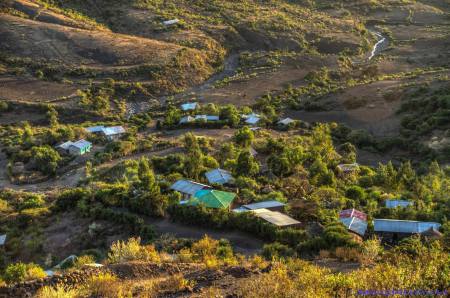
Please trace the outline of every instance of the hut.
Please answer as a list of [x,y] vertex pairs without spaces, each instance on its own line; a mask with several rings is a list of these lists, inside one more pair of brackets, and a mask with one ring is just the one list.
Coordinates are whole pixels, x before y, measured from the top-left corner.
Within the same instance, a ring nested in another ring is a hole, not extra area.
[[210,187],[210,186],[187,180],[179,180],[175,182],[175,183],[171,185],[170,189],[171,189],[178,192],[182,194],[183,199],[187,199],[191,198],[194,194],[200,190],[207,189],[211,188]]
[[218,184],[222,185],[231,183],[235,180],[232,176],[231,172],[218,168],[216,169],[215,169],[205,173],[206,178],[208,179],[209,183],[214,184]]

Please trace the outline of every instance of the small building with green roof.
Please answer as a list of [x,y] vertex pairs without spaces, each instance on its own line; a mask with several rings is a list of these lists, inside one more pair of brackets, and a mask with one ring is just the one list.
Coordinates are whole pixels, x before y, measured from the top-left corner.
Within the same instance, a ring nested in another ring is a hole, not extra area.
[[215,190],[208,189],[204,189],[196,192],[190,200],[186,202],[186,205],[196,206],[201,204],[208,208],[217,208],[215,209],[227,208],[229,209],[232,203],[236,196],[236,194],[234,193]]

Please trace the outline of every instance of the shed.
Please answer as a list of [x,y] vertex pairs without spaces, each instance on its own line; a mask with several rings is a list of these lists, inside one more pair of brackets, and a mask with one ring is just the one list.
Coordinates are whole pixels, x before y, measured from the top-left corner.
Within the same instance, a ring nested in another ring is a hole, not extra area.
[[339,219],[346,227],[349,231],[353,232],[363,237],[364,236],[367,229],[368,224],[366,220],[363,220],[357,217],[343,217]]
[[190,123],[196,120],[194,119],[196,118],[189,116],[184,116],[186,117],[182,117],[179,122],[179,124],[183,124]]
[[246,124],[253,125],[255,125],[262,119],[258,117],[249,117],[251,118],[247,118],[245,121]]
[[250,204],[244,205],[241,207],[247,210],[251,210],[264,209],[274,211],[281,211],[284,209],[285,205],[284,203],[274,200],[269,200],[271,201],[264,201]]
[[102,125],[98,126],[93,126],[85,128],[86,131],[90,133],[99,133],[103,132],[103,131],[105,127]]
[[347,218],[356,217],[362,220],[367,221],[367,214],[365,214],[365,213],[355,209],[345,209],[347,210],[342,210],[339,214],[339,218]]
[[262,219],[278,227],[290,227],[299,226],[301,223],[287,215],[280,212],[268,210],[269,209],[258,209],[252,211],[257,217]]
[[180,22],[178,19],[174,19],[170,20],[167,20],[162,22],[163,25],[167,26],[174,25]]
[[68,150],[69,152],[70,153],[74,155],[83,155],[86,153],[90,152],[90,151],[92,147],[92,143],[83,139],[82,139],[75,142],[70,145]]
[[234,193],[209,189],[209,190],[204,189],[196,192],[192,198],[187,203],[187,205],[191,205],[193,206],[201,204],[205,205],[208,208],[217,208],[215,209],[224,208],[229,208],[237,195]]
[[405,220],[387,219],[374,219],[374,232],[389,233],[416,234],[419,234],[428,230],[431,228],[437,230],[440,228],[441,224],[434,222],[426,222]]
[[389,199],[385,201],[385,207],[390,208],[395,208],[400,207],[405,208],[413,205],[413,202],[405,200],[391,200]]
[[1,235],[0,236],[0,246],[4,246],[6,242],[6,239],[7,235],[5,234]]
[[120,126],[111,126],[113,127],[108,127],[104,128],[103,133],[106,137],[109,140],[113,140],[119,138],[124,134],[126,133],[126,131],[124,127]]
[[221,185],[230,183],[234,180],[231,173],[228,171],[218,168],[205,173],[205,175],[209,182],[213,184],[221,184]]
[[278,125],[286,126],[290,125],[290,124],[295,122],[295,120],[288,117],[289,118],[285,118],[279,121],[278,120]]
[[198,108],[198,103],[196,102],[192,102],[194,103],[186,103],[181,105],[181,109],[184,111],[189,111],[194,110]]
[[339,164],[337,167],[338,170],[343,173],[351,173],[359,170],[359,164],[357,163],[353,163],[351,164]]
[[210,186],[199,183],[193,181],[185,180],[178,180],[169,188],[171,189],[180,192],[183,196],[183,197],[187,199],[194,195],[194,194],[200,190],[205,189],[205,188],[209,190]]

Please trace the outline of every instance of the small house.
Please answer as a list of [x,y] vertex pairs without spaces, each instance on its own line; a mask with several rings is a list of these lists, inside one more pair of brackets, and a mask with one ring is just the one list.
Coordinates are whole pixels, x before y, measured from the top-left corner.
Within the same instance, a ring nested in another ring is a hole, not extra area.
[[177,24],[180,22],[179,19],[173,19],[171,20],[167,20],[162,22],[163,25],[165,26],[169,26]]
[[284,127],[291,125],[291,124],[297,122],[293,119],[289,118],[285,118],[279,121],[278,122],[277,124],[281,126],[286,126]]
[[385,201],[385,207],[388,208],[396,208],[398,207],[405,208],[413,205],[413,202],[405,200],[391,200],[389,199]]
[[205,173],[206,178],[208,179],[209,183],[214,184],[218,184],[222,185],[231,183],[234,180],[231,173],[228,171],[218,168]]
[[237,212],[254,211],[252,210],[264,209],[272,211],[283,211],[285,206],[285,204],[275,200],[269,200],[271,201],[266,201],[258,202],[250,204],[243,205],[239,208],[233,210],[233,211]]
[[219,116],[209,115],[196,115],[195,118],[196,121],[200,121],[209,122],[219,121]]
[[339,214],[339,218],[348,218],[355,217],[365,221],[367,221],[367,214],[365,214],[365,213],[355,209],[345,209],[347,210],[342,210]]
[[192,103],[186,103],[181,105],[181,110],[184,111],[191,111],[195,110],[199,107],[198,103],[194,102]]
[[68,154],[81,156],[91,151],[92,147],[92,143],[89,142],[83,139],[73,142],[69,141],[64,143],[57,146],[57,148],[63,151]]
[[208,189],[204,189],[196,192],[192,198],[185,205],[197,206],[195,205],[203,205],[208,208],[222,209],[224,208],[229,209],[235,198],[237,194],[229,192]]
[[100,134],[104,136],[110,141],[112,141],[120,138],[124,133],[125,135],[126,131],[124,127],[120,126],[113,126],[109,127],[101,126],[94,126],[90,127],[87,127],[86,130],[90,133],[96,134]]
[[437,230],[440,228],[441,224],[434,222],[426,222],[406,220],[388,219],[374,219],[374,229],[375,233],[381,235],[383,239],[392,241],[396,241],[414,234],[420,234],[425,232],[431,228]]
[[360,236],[364,237],[368,225],[367,220],[364,220],[358,217],[343,217],[339,219],[349,231],[355,233]]
[[301,225],[301,223],[287,215],[277,211],[273,211],[266,209],[257,209],[252,211],[255,215],[255,216],[269,223],[281,228],[293,227],[297,227]]
[[183,198],[183,199],[187,199],[191,198],[194,194],[200,190],[206,189],[210,189],[210,186],[209,186],[192,181],[186,180],[178,180],[169,188],[182,194]]

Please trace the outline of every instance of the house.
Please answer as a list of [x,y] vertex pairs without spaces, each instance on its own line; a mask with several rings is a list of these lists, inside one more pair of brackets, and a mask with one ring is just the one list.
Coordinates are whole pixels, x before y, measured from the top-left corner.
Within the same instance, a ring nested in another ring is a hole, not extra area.
[[385,207],[388,208],[396,208],[398,207],[405,208],[413,205],[413,202],[405,200],[391,200],[389,199],[385,201]]
[[420,234],[425,232],[429,230],[430,228],[436,230],[440,228],[441,224],[434,222],[426,222],[406,220],[386,219],[374,219],[374,232],[380,235],[386,240],[396,241],[414,234]]
[[94,126],[90,127],[87,127],[86,130],[90,133],[97,134],[101,134],[103,135],[110,141],[118,139],[124,134],[126,133],[126,129],[121,126],[113,126],[109,127],[101,126]]
[[195,121],[195,118],[190,116],[184,116],[186,117],[182,117],[179,122],[179,124],[183,124],[190,123]]
[[284,228],[289,227],[296,227],[300,225],[301,225],[301,223],[287,215],[277,211],[273,211],[266,209],[257,209],[252,211],[255,215],[255,216],[265,221],[278,227]]
[[355,209],[345,209],[347,210],[342,210],[339,214],[339,218],[348,218],[355,217],[365,221],[367,221],[367,214],[364,213]]
[[182,112],[183,111],[192,111],[197,109],[199,105],[197,104],[199,103],[194,102],[192,103],[186,103],[181,105]]
[[0,236],[0,247],[3,247],[5,245],[6,241],[6,239],[7,235],[5,234],[1,235]]
[[196,115],[195,118],[196,122],[197,120],[201,120],[207,122],[212,121],[210,122],[219,121],[219,116],[209,115]]
[[214,184],[221,184],[221,185],[230,183],[234,180],[231,173],[228,171],[218,168],[205,173],[206,178],[208,179],[209,183]]
[[180,21],[177,19],[173,19],[171,20],[167,20],[162,22],[163,25],[168,26],[174,25],[179,23]]
[[258,122],[262,119],[259,117],[249,117],[251,118],[247,118],[245,121],[245,123],[250,125],[254,125],[258,124]]
[[281,126],[289,126],[291,124],[296,122],[296,120],[289,118],[285,118],[279,121],[278,122],[277,124]]
[[362,237],[364,236],[368,225],[367,220],[364,220],[358,217],[352,216],[354,217],[342,217],[339,219],[349,231],[357,234]]
[[91,151],[92,145],[93,144],[83,139],[82,139],[75,142],[73,142],[69,141],[64,143],[57,146],[58,149],[62,150],[66,153],[74,155],[83,155]]
[[272,211],[283,211],[285,206],[285,204],[275,200],[271,200],[269,201],[265,201],[244,205],[232,211],[237,212],[243,212],[256,210],[260,209],[264,209]]
[[208,208],[212,208],[219,209],[225,208],[229,209],[237,194],[228,192],[209,189],[204,189],[196,192],[192,198],[185,204],[188,205],[195,206],[201,204]]
[[181,193],[184,199],[188,199],[192,197],[197,191],[205,189],[210,189],[210,186],[209,186],[192,181],[186,180],[178,180],[169,188],[173,190]]

